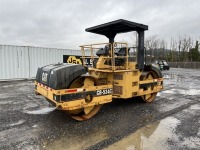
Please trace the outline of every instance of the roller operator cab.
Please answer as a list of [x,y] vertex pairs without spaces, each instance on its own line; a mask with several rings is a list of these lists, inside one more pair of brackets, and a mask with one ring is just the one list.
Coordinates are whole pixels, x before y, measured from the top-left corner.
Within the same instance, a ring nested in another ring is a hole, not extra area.
[[[68,112],[73,119],[80,121],[86,120],[94,116],[99,110],[102,105],[106,103],[112,102],[113,99],[125,99],[134,100],[134,97],[140,96],[144,101],[149,103],[154,101],[157,93],[163,89],[163,78],[160,69],[152,65],[145,65],[144,46],[144,31],[148,30],[148,26],[125,20],[120,19],[120,20],[113,21],[86,29],[86,31],[106,36],[110,41],[107,43],[100,43],[80,46],[82,54],[83,65],[69,64],[57,64],[49,65],[39,68],[38,68],[35,85],[35,93],[43,96],[58,109]],[[115,42],[114,39],[117,34],[129,32],[131,31],[136,31],[138,36],[138,47],[128,47],[128,43]],[[92,66],[87,67],[85,62],[88,57],[92,60]],[[85,52],[90,53],[90,57],[85,55]]]

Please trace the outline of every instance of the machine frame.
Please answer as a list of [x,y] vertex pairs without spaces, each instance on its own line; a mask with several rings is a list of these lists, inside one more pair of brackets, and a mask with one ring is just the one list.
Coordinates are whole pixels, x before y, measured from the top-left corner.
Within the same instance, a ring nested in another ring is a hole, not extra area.
[[[42,95],[51,103],[58,109],[68,111],[71,116],[75,119],[80,121],[89,119],[95,115],[98,111],[101,105],[110,102],[114,99],[126,99],[141,96],[145,102],[151,102],[155,99],[157,92],[163,89],[163,80],[161,72],[156,68],[150,65],[146,65],[144,61],[144,31],[148,29],[148,26],[120,19],[115,21],[104,24],[86,29],[86,31],[98,34],[104,35],[109,38],[109,43],[104,43],[85,45],[80,46],[82,52],[83,66],[87,67],[85,63],[84,64],[86,58],[90,58],[92,61],[92,66],[88,69],[88,73],[82,75],[71,83],[70,87],[66,89],[62,89],[56,90],[44,85],[44,84],[35,81],[35,92]],[[128,44],[126,43],[114,42],[114,39],[117,34],[131,31],[136,31],[138,34],[138,49],[136,53],[137,57],[135,56],[130,56]],[[116,55],[116,48],[124,50],[123,51],[122,55]],[[85,53],[86,51],[90,51],[91,56],[86,56]],[[117,64],[116,66],[116,60],[121,61],[121,65]],[[99,56],[95,56],[95,52],[100,54]],[[102,48],[104,46],[108,50]]]

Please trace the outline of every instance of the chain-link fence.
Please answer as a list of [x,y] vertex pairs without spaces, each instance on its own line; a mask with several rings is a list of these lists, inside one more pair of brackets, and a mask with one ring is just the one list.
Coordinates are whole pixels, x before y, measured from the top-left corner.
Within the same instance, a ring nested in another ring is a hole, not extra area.
[[200,62],[169,62],[167,63],[171,66],[169,67],[176,68],[200,68]]

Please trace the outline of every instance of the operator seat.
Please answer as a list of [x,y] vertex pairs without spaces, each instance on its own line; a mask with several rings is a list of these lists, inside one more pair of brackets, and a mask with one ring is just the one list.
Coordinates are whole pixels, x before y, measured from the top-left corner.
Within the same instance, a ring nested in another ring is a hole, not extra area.
[[[100,48],[96,53],[96,54],[98,57],[103,56],[108,56],[109,54],[109,45],[105,45],[105,47],[104,48]],[[96,63],[97,63],[99,58],[95,58],[93,62],[93,67],[96,68]]]
[[[124,65],[124,64],[126,60],[126,58],[115,58],[115,66],[120,66]],[[126,56],[126,47],[121,47],[118,52],[115,52],[115,55],[120,56]],[[129,52],[130,48],[129,50],[128,48],[128,54]]]
[[101,55],[106,56],[108,56],[109,52],[109,45],[107,45],[103,48],[100,48],[96,53],[96,55],[100,57]]

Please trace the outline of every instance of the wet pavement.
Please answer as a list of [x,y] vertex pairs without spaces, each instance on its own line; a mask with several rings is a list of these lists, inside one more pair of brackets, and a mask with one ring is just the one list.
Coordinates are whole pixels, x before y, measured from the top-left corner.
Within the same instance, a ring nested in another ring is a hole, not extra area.
[[79,122],[73,120],[63,112],[56,110],[50,106],[43,97],[34,95],[34,86],[33,81],[0,82],[0,150],[15,149],[34,149],[61,150],[70,149],[74,150],[87,149],[104,149],[108,150],[121,149],[131,150],[160,149],[164,150],[173,149],[200,149],[200,70],[175,68],[168,71],[162,71],[165,79],[164,84],[165,88],[162,92],[158,93],[156,100],[150,104],[145,103],[139,98],[124,100],[116,100],[111,103],[104,105],[98,114],[93,118],[87,121]]

